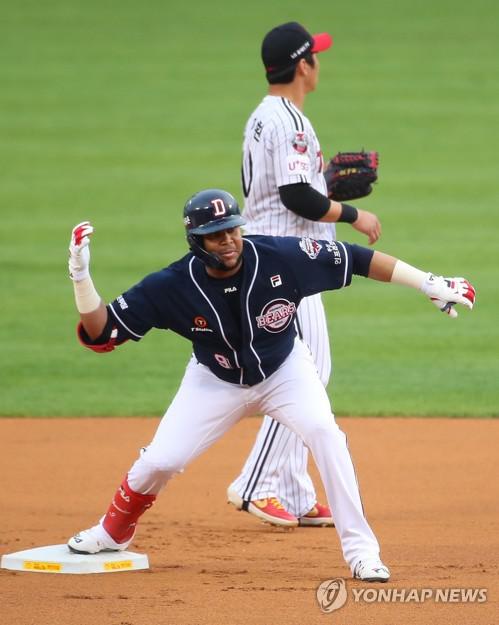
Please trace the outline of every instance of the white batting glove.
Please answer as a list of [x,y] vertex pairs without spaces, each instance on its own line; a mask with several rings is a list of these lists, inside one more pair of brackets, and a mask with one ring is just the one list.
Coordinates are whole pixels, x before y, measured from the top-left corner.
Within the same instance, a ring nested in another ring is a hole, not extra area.
[[69,260],[68,262],[70,278],[74,281],[81,281],[89,277],[90,249],[89,250],[90,237],[94,230],[90,222],[84,221],[73,228],[69,248]]
[[464,278],[460,277],[450,278],[446,278],[429,273],[426,278],[421,288],[422,292],[426,294],[435,306],[452,318],[456,318],[458,314],[454,307],[457,304],[462,304],[471,310],[475,302],[476,295],[474,287]]

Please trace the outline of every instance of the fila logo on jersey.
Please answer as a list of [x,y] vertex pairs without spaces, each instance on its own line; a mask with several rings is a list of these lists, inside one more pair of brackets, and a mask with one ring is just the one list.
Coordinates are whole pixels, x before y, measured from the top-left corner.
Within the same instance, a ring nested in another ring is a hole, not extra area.
[[308,141],[306,136],[304,132],[296,132],[295,136],[292,142],[292,147],[293,145],[294,150],[300,154],[304,154],[308,148]]
[[274,287],[274,288],[282,285],[282,280],[280,275],[278,273],[277,275],[271,276],[270,279],[272,287]]
[[262,310],[260,315],[256,317],[257,327],[262,328],[271,333],[276,333],[284,331],[290,324],[296,311],[296,304],[285,299],[275,299],[265,305]]
[[299,245],[302,251],[308,255],[311,260],[316,259],[322,249],[322,245],[315,240],[308,237],[303,237],[300,241]]

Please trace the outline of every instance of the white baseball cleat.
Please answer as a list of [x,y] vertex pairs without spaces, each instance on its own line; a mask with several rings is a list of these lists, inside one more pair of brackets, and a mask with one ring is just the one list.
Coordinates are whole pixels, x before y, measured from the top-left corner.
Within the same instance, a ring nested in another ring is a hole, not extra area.
[[387,582],[390,578],[390,570],[383,564],[379,558],[369,558],[371,559],[359,560],[353,568],[353,578],[368,582]]
[[105,551],[125,551],[132,541],[133,537],[123,543],[116,543],[101,525],[99,524],[91,528],[80,532],[70,538],[67,544],[70,551],[81,554],[94,554]]

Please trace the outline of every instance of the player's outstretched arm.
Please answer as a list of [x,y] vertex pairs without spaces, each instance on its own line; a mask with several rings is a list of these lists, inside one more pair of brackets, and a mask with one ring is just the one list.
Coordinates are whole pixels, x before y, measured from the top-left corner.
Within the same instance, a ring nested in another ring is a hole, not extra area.
[[89,242],[94,230],[90,222],[84,221],[73,228],[69,248],[69,275],[73,282],[76,306],[80,314],[82,324],[89,337],[94,340],[102,334],[107,321],[107,310],[105,304],[97,293],[89,272],[90,256]]
[[422,271],[408,264],[389,255],[375,251],[370,264],[368,277],[375,280],[402,284],[419,290],[429,297],[433,304],[437,306],[441,311],[453,318],[459,316],[454,307],[457,303],[463,305],[472,310],[476,296],[474,287],[464,278],[460,277],[452,278],[446,278]]

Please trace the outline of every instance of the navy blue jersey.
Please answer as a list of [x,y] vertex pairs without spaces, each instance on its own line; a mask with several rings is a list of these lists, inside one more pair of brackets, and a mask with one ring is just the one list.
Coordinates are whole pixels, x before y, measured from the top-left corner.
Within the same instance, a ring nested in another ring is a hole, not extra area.
[[[234,306],[217,284],[217,280],[209,277],[202,262],[191,253],[164,269],[151,274],[114,300],[108,307],[117,345],[129,339],[139,340],[152,328],[169,329],[191,340],[197,360],[208,367],[217,377],[232,383],[251,386],[258,383],[275,372],[292,350],[296,332],[294,321],[297,308],[302,298],[327,290],[339,289],[350,284],[353,272],[366,276],[373,252],[365,248],[340,242],[317,241],[309,238],[259,236],[245,236],[243,240],[243,262],[240,274],[231,287],[231,279],[223,279],[227,284],[226,291],[237,290],[238,306]],[[238,319],[234,310],[240,311]]]

